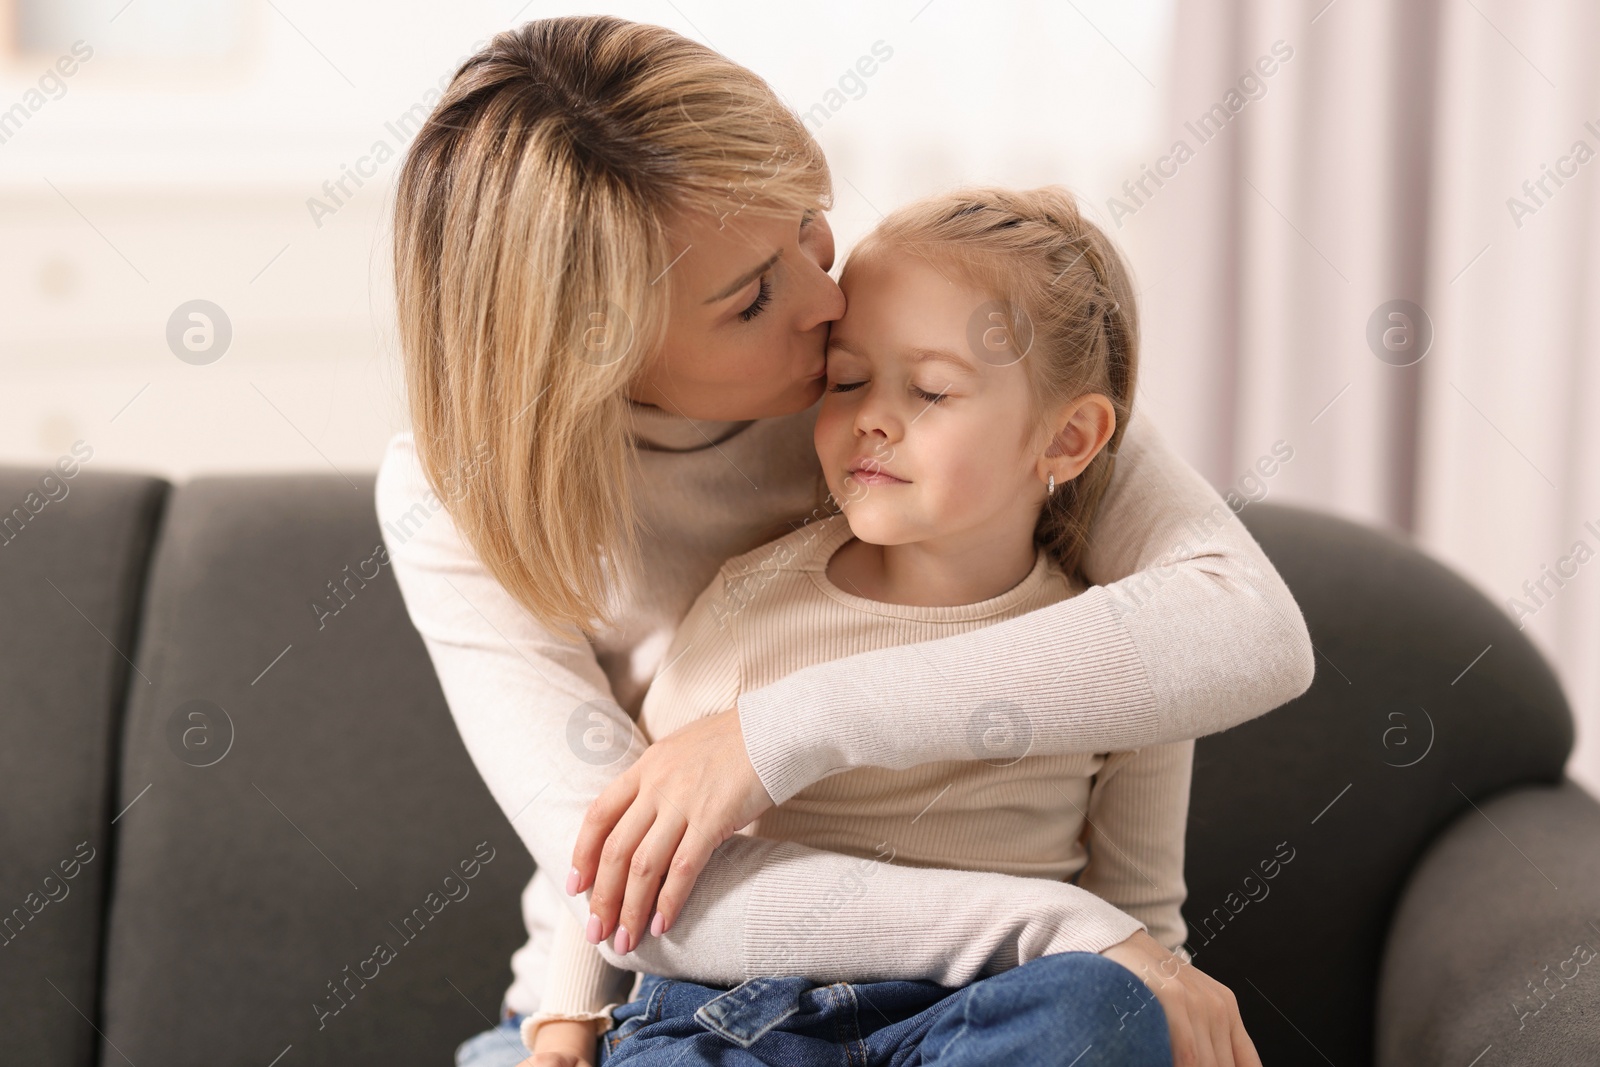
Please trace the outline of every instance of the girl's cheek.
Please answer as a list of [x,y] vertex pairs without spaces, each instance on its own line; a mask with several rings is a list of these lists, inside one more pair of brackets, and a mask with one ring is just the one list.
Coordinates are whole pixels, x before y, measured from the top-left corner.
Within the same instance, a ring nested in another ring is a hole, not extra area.
[[1008,481],[1013,464],[1012,457],[997,456],[992,439],[986,442],[975,440],[958,449],[945,452],[940,458],[941,482],[950,498],[974,510],[998,509],[1004,499],[1009,499]]

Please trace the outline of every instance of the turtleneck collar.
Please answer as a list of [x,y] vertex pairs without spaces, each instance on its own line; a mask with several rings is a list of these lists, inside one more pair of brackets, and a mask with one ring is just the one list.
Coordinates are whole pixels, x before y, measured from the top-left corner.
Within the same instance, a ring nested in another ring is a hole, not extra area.
[[694,419],[670,412],[660,407],[631,400],[629,404],[631,429],[636,441],[640,446],[654,450],[680,452],[694,451],[707,448],[728,438],[751,424],[752,420],[723,421]]

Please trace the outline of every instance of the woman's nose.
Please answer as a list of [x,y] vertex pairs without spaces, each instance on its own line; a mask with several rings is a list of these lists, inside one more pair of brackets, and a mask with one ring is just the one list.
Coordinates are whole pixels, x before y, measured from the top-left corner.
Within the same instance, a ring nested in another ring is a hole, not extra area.
[[842,290],[836,281],[824,270],[814,269],[806,272],[814,277],[808,295],[806,320],[802,324],[802,329],[811,329],[825,322],[833,322],[843,317],[846,306],[846,301]]

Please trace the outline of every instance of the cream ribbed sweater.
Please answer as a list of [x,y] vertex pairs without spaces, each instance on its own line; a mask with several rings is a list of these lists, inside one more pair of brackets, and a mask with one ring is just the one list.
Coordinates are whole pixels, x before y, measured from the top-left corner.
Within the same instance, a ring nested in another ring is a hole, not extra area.
[[[1092,589],[1040,610],[931,642],[889,647],[811,666],[739,698],[738,709],[752,764],[776,803],[831,773],[857,766],[901,767],[970,756],[965,710],[1004,698],[1029,715],[1035,755],[1115,751],[1203,736],[1247,721],[1302,693],[1312,681],[1312,647],[1295,600],[1249,534],[1214,489],[1167,445],[1145,413],[1133,415],[1082,564]],[[793,529],[810,512],[818,470],[810,434],[817,410],[747,423],[704,424],[643,407],[636,412],[637,506],[649,528],[642,574],[615,589],[615,622],[589,642],[542,626],[490,575],[426,484],[409,432],[392,438],[378,472],[375,504],[396,580],[423,640],[464,746],[537,868],[522,898],[528,942],[514,954],[506,1004],[524,1014],[536,1011],[560,912],[586,917],[587,901],[561,890],[586,807],[644,749],[641,736],[613,762],[596,761],[571,739],[600,710],[626,735],[684,613],[725,562]],[[954,987],[1047,953],[1102,950],[1141,929],[1142,922],[1073,884],[994,873],[888,865],[751,835],[734,835],[715,851],[673,929],[618,957],[607,943],[600,954],[615,966],[722,985],[779,973],[830,980],[925,979]]]
[[[808,786],[739,832],[912,867],[965,869],[1063,881],[1070,879],[1143,922],[1154,939],[1177,951],[1187,934],[1179,909],[1187,891],[1183,877],[1184,840],[1194,741],[1186,740],[1130,751],[1028,755],[1028,724],[996,707],[966,714],[972,746],[969,758],[891,770],[870,767],[846,771]],[[1041,551],[1025,580],[1000,596],[963,607],[906,606],[868,600],[835,585],[826,574],[828,559],[853,537],[845,517],[832,515],[727,563],[690,608],[643,703],[639,723],[653,741],[696,719],[733,706],[740,695],[812,664],[894,645],[948,636],[1030,612],[1081,593],[1084,588]],[[563,914],[539,1010],[522,1024],[530,1048],[536,1027],[553,1018],[592,1020],[604,1031],[619,991],[633,975],[608,965],[569,912]],[[1089,857],[1080,838],[1087,819],[1093,831]]]

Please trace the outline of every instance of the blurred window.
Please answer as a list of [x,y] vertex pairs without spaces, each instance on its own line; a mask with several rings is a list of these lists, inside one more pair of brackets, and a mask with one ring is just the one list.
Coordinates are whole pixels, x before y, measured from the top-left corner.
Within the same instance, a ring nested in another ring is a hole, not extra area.
[[[89,42],[98,56],[140,60],[219,60],[236,54],[243,45],[248,12],[255,0],[0,0],[0,15],[5,23],[0,41],[10,41],[9,51],[15,56],[66,54],[76,40]],[[138,18],[125,17],[136,6]]]

